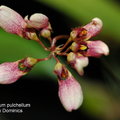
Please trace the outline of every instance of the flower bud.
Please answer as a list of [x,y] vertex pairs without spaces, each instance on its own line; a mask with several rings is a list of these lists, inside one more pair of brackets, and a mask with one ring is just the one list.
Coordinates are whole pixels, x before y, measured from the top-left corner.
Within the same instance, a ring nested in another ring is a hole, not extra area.
[[21,36],[22,34],[22,27],[24,27],[26,23],[25,22],[23,18],[16,12],[10,8],[2,5],[1,7],[0,5],[0,27],[2,28],[7,32],[19,35]]
[[0,64],[0,84],[10,84],[15,82],[22,76],[28,73],[37,62],[37,59],[29,57],[26,58],[21,60],[19,60],[15,62],[7,62]]
[[40,13],[36,13],[32,15],[31,15],[29,20],[27,15],[25,18],[25,22],[26,20],[27,26],[25,27],[29,28],[32,28],[39,29],[47,27],[49,22],[48,21],[48,17]]
[[107,45],[103,42],[99,40],[95,41],[87,41],[88,51],[87,49],[86,56],[96,57],[100,57],[102,55],[108,55],[109,53],[109,49]]
[[83,96],[80,84],[78,82],[67,69],[67,68],[60,63],[57,63],[55,67],[54,73],[55,71],[55,73],[58,77],[59,89],[58,94],[61,102],[66,110],[70,112],[73,110],[75,110],[79,108],[83,101]]
[[67,56],[67,60],[72,67],[80,74],[78,75],[83,75],[84,73],[84,72],[83,68],[87,66],[89,62],[88,61],[88,57],[85,57],[78,53],[76,53],[70,52]]
[[40,35],[45,38],[49,38],[51,35],[51,31],[48,29],[43,29],[42,31],[41,29]]

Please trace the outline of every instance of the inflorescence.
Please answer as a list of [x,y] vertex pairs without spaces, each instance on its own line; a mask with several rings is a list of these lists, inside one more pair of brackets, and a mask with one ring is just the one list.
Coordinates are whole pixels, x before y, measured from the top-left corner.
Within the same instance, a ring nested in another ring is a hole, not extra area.
[[[81,104],[82,104],[83,100],[83,95],[80,84],[79,83],[73,76],[71,72],[61,63],[57,56],[65,56],[68,62],[71,66],[73,68],[78,72],[81,77],[84,73],[84,72],[83,68],[87,66],[89,62],[88,58],[91,57],[100,57],[103,55],[108,55],[109,53],[109,49],[107,45],[103,42],[101,40],[91,41],[90,39],[95,36],[100,32],[103,25],[102,21],[98,18],[93,18],[91,22],[84,26],[74,28],[70,33],[70,35],[59,35],[52,38],[51,36],[52,30],[52,29],[51,25],[47,16],[40,13],[36,13],[32,15],[29,17],[27,16],[24,18],[15,11],[8,7],[4,5],[0,6],[0,27],[4,29],[6,32],[18,35],[19,36],[27,39],[36,41],[39,44],[43,47],[45,51],[49,51],[50,53],[48,57],[46,58],[39,58],[27,57],[20,60],[18,60],[14,62],[7,62],[0,64],[0,84],[10,84],[15,82],[22,76],[28,73],[38,62],[48,60],[53,57],[56,61],[56,64],[54,69],[54,73],[57,75],[59,88],[58,93],[61,102],[66,110],[70,112],[70,111],[78,109]],[[41,37],[42,37],[49,41],[50,45],[50,47],[46,47],[42,41],[41,42]],[[56,42],[63,39],[66,39],[65,44],[59,45],[57,45]]]

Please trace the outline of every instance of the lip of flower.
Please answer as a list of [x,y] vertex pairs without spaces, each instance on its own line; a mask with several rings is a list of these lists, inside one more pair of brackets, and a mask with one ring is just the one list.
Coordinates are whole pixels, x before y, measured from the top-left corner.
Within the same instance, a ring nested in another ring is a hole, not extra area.
[[89,62],[88,59],[88,57],[84,57],[82,54],[70,52],[67,56],[67,60],[69,63],[79,74],[80,75],[82,76],[84,73],[84,72],[83,68],[87,66]]
[[15,62],[7,62],[0,64],[0,84],[10,84],[15,82],[21,77],[29,72],[33,66],[37,63],[37,59],[29,57],[26,58],[21,60],[19,60]]
[[55,67],[54,73],[55,71],[55,73],[58,77],[59,88],[58,93],[60,100],[64,107],[68,112],[72,112],[70,111],[75,110],[79,108],[83,101],[83,96],[80,84],[79,84],[69,71],[68,72],[67,68],[60,63],[57,63]]

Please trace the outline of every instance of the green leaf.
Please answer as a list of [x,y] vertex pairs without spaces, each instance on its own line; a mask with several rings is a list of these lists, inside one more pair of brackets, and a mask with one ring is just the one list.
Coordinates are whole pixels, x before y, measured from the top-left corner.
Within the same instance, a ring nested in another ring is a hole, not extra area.
[[[1,30],[0,31],[0,62],[3,63],[1,62],[15,61],[19,59],[20,59],[24,58],[28,56],[38,58],[43,58],[47,57],[49,53],[44,50],[38,43],[32,40],[27,40],[20,37],[16,35],[7,33],[5,31]],[[50,61],[45,61],[38,63],[35,67],[31,72],[32,74],[29,75],[46,75],[46,74],[52,77],[53,65],[54,67],[55,62],[52,58]]]

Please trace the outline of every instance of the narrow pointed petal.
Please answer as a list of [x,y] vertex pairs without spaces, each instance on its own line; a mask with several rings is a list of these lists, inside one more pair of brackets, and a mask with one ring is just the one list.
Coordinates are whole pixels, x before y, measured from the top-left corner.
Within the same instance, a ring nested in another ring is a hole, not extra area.
[[100,57],[102,55],[108,55],[109,53],[109,49],[107,45],[103,42],[99,40],[95,41],[87,41],[88,51],[87,49],[86,56],[96,57]]
[[36,13],[32,15],[31,16],[29,20],[28,21],[28,16],[25,17],[25,21],[27,22],[27,26],[28,28],[32,28],[39,29],[47,27],[49,22],[48,21],[48,17],[40,13]]
[[59,88],[58,93],[60,100],[64,107],[68,112],[72,112],[70,111],[75,110],[79,108],[83,101],[83,95],[80,84],[79,83],[72,75],[67,69],[67,68],[60,63],[57,63],[55,67],[55,71],[54,71],[55,73],[58,77]]
[[26,58],[21,60],[19,60],[15,62],[7,62],[0,64],[0,84],[10,84],[16,82],[19,78],[28,73],[37,62],[37,59],[29,57]]
[[23,33],[21,33],[22,31],[22,27],[24,27],[26,23],[25,22],[24,20],[17,12],[6,6],[2,6],[4,5],[0,6],[0,27],[2,28],[7,32],[20,35]]
[[72,52],[67,55],[67,60],[69,63],[79,74],[80,75],[82,76],[84,73],[84,69],[83,71],[84,67],[86,67],[88,65],[89,61],[88,62],[88,57],[85,57],[80,54],[74,53]]

